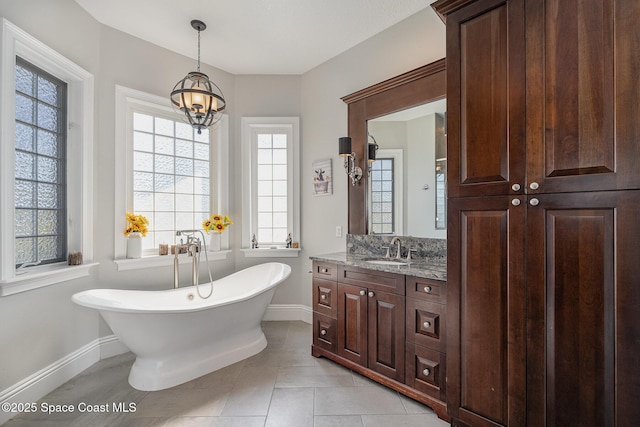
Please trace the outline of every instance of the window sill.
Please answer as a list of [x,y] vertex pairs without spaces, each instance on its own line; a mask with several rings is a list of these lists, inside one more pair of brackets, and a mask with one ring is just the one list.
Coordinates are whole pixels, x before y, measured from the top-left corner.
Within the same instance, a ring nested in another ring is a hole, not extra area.
[[[118,271],[122,271],[169,266],[174,264],[175,255],[168,255],[164,256],[156,255],[146,256],[141,258],[133,259],[118,259],[114,260]],[[223,250],[219,251],[207,251],[205,256],[204,252],[199,261],[206,262],[208,256],[208,261],[214,261],[223,260],[228,258],[228,254],[232,252],[231,250]],[[193,262],[187,254],[181,254],[178,258],[180,264],[184,264]]]
[[95,262],[75,266],[71,266],[64,264],[60,264],[53,266],[43,266],[28,272],[0,282],[0,297],[11,295],[43,287],[84,277],[89,276],[89,270],[94,266],[99,265],[99,263]]
[[281,258],[298,257],[301,250],[301,248],[283,248],[280,247],[276,248],[269,248],[247,249],[241,249],[241,252],[243,252],[245,258]]

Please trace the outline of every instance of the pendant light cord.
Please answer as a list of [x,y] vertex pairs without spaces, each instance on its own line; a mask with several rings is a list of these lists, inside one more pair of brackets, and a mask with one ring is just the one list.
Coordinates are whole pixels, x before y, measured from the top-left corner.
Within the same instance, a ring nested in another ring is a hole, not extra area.
[[199,29],[198,31],[198,42],[197,59],[198,57],[197,64],[197,71],[200,72],[200,35],[201,31]]

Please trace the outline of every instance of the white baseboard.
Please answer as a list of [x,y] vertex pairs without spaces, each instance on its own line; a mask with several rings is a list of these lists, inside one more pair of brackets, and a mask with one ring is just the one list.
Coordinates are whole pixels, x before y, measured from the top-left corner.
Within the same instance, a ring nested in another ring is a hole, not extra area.
[[[0,393],[0,403],[13,403],[36,402],[44,396],[71,379],[100,360],[128,352],[128,348],[114,335],[110,335],[95,340],[8,388]],[[263,321],[301,321],[312,324],[312,310],[307,306],[295,304],[271,304],[267,309]],[[17,414],[8,412],[0,411],[0,425],[4,423]]]
[[270,304],[267,309],[265,314],[262,320],[269,321],[302,321],[309,324],[312,324],[312,312],[311,308],[303,305],[295,304]]
[[[0,404],[6,403],[14,403],[35,402],[69,380],[95,363],[100,360],[100,339],[95,340],[8,388],[0,393]],[[0,414],[0,424],[4,423],[18,413],[4,412],[3,410]]]
[[126,353],[130,351],[119,339],[116,335],[110,335],[105,337],[100,338],[100,360],[104,359],[118,355]]

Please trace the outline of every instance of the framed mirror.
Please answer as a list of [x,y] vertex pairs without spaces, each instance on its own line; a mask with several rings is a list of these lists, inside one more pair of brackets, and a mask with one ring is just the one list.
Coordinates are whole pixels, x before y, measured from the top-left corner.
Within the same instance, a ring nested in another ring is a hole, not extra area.
[[374,141],[378,146],[376,160],[370,164],[368,191],[367,227],[369,234],[404,235],[426,238],[446,238],[446,192],[444,171],[446,171],[446,144],[445,127],[446,99],[442,98],[427,103],[368,120],[367,129],[370,141]]
[[[367,149],[371,136],[380,145],[376,159],[383,159],[384,150],[398,150],[398,147],[386,146],[382,130],[373,129],[381,123],[409,113],[415,108],[419,110],[445,104],[446,85],[445,60],[442,59],[346,96],[341,99],[348,104],[348,132],[352,140],[352,149],[356,153],[358,164],[365,173],[356,186],[348,185],[349,221],[349,234],[368,234],[377,229],[373,224],[373,190],[372,179],[382,175],[389,176],[389,162],[373,161],[371,173],[368,174]],[[425,176],[416,179],[408,162],[408,147],[401,154],[396,151],[395,156],[384,158],[395,159],[402,158],[402,173],[396,176],[401,177],[403,189],[397,188],[396,195],[402,193],[403,201],[394,202],[392,209],[395,209],[395,222],[401,214],[402,228],[386,234],[411,235],[417,237],[429,237],[446,238],[446,212],[446,153],[441,152],[443,146],[446,151],[446,141],[441,147],[438,153],[435,145],[428,149],[426,143],[422,146],[414,149],[430,150],[431,155],[417,153],[410,157],[412,163],[423,164],[422,168],[415,166],[416,170],[428,170],[429,177]],[[415,218],[412,223],[430,223],[432,232],[414,232],[408,213]],[[441,117],[441,133],[445,132],[445,110],[437,112]],[[405,194],[404,188],[411,184],[413,193],[418,193],[423,197]],[[426,197],[431,201],[431,207],[420,206]],[[428,190],[419,190],[420,186],[429,185]],[[398,159],[392,162],[398,169]],[[393,184],[385,184],[385,188],[393,187]],[[386,197],[388,202],[389,196],[380,194],[380,198]]]

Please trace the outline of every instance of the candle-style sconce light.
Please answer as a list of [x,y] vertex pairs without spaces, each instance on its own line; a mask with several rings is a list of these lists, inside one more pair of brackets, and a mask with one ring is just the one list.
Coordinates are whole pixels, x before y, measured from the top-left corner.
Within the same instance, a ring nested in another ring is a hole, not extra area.
[[377,152],[379,147],[379,146],[377,142],[374,137],[370,134],[368,134],[369,139],[374,142],[369,142],[368,145],[368,173],[370,176],[372,167],[372,163],[376,161]]
[[361,179],[363,173],[361,168],[355,165],[356,154],[352,150],[352,142],[350,137],[339,137],[339,155],[344,157],[344,167],[347,174],[351,179],[352,186],[355,186],[357,182]]

